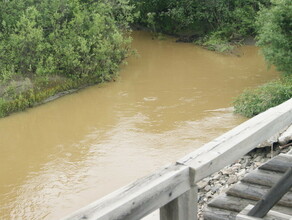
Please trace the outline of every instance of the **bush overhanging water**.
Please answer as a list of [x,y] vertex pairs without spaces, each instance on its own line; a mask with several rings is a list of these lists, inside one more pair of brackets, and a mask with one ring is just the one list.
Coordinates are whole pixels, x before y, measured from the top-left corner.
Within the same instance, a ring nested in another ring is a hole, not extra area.
[[[61,90],[62,85],[47,86],[42,85],[42,92],[39,88],[39,79],[48,79],[47,83],[57,75],[65,78],[66,85],[80,85],[80,82],[89,81],[82,78],[95,79],[100,82],[112,79],[115,75],[120,64],[128,53],[131,39],[129,35],[129,23],[134,18],[131,14],[132,8],[126,0],[104,0],[98,1],[66,0],[62,1],[56,0],[14,0],[6,1],[2,0],[0,6],[0,92],[1,96],[0,103],[0,116],[4,116],[11,112],[25,109],[44,98]],[[33,82],[23,91],[19,92],[19,83],[28,79]],[[14,83],[18,86],[13,87]]]

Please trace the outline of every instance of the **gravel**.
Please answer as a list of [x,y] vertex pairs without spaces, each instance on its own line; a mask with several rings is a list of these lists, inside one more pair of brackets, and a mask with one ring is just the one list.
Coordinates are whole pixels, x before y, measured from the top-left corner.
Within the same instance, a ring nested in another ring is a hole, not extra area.
[[220,194],[227,191],[228,188],[243,178],[244,175],[250,172],[256,168],[260,166],[272,157],[277,155],[280,153],[286,153],[290,150],[292,150],[292,146],[281,149],[278,146],[273,149],[269,147],[255,149],[232,164],[213,174],[213,175],[206,178],[197,183],[198,189],[198,219],[203,220],[203,216],[202,212],[206,206],[209,201]]

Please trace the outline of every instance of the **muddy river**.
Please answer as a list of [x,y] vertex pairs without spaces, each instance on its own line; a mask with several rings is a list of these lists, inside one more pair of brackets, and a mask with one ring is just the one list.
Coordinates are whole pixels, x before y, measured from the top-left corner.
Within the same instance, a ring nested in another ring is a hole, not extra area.
[[232,99],[248,87],[254,87],[279,76],[274,70],[268,71],[262,58],[255,46],[245,46],[237,52],[239,56],[219,54],[202,49],[191,44],[175,43],[175,39],[153,40],[150,34],[142,32],[134,32],[133,47],[137,49],[139,55],[130,57],[127,65],[121,67],[120,77],[115,82],[91,87],[49,103],[0,120],[0,219],[57,219],[140,177],[144,176],[181,157],[244,121],[245,119],[232,113]]

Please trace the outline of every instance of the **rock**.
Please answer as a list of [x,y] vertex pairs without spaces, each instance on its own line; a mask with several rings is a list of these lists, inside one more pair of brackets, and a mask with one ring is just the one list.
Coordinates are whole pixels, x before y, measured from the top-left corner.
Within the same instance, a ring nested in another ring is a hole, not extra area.
[[201,181],[200,181],[197,183],[198,189],[201,189],[205,188],[208,184],[208,182],[204,180],[203,180]]
[[246,171],[244,168],[243,170],[242,170],[239,172],[237,174],[238,177],[241,177],[245,175]]
[[232,184],[237,182],[238,179],[236,175],[231,175],[227,181],[228,184]]
[[214,174],[213,179],[216,180],[221,179],[219,178],[223,175],[221,174],[217,172],[217,173]]
[[223,174],[227,174],[230,175],[234,173],[234,170],[230,167],[226,167],[228,168],[224,168],[222,171]]
[[216,193],[219,189],[219,187],[215,187],[215,186],[211,188],[211,192],[214,193]]
[[251,159],[251,156],[250,155],[246,155],[242,157],[245,159]]
[[292,124],[286,131],[282,133],[278,139],[278,141],[281,145],[285,145],[286,144],[290,141],[292,140]]
[[207,177],[202,180],[208,182],[212,179],[211,177]]
[[249,164],[250,163],[249,160],[244,160],[241,166],[242,168],[246,168]]
[[212,186],[208,185],[203,189],[206,191],[210,191],[211,187]]
[[241,168],[241,164],[239,163],[237,163],[233,165],[232,168],[233,172],[237,171]]
[[262,160],[262,156],[261,155],[257,156],[254,160],[256,162],[260,162]]
[[254,165],[255,169],[256,168],[262,165],[264,163],[260,162],[255,162]]
[[206,198],[211,198],[212,196],[212,192],[210,190],[207,194],[206,192]]
[[199,203],[203,202],[204,196],[199,196],[198,200],[198,204]]
[[226,182],[226,180],[222,179],[221,181],[220,179],[220,182],[223,186]]

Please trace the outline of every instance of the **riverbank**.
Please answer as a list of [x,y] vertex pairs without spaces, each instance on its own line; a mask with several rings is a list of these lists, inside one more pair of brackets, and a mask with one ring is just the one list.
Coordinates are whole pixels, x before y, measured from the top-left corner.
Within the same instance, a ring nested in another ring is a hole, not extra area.
[[[289,141],[288,139],[281,145],[277,142],[270,143],[269,146],[258,148],[253,150],[232,164],[219,171],[215,173],[211,176],[204,179],[198,183],[198,212],[199,220],[203,220],[203,212],[208,203],[214,198],[220,194],[225,192],[233,185],[239,181],[248,173],[260,166],[267,161],[273,157],[282,153],[286,153],[292,150],[292,138],[290,133]],[[292,128],[290,126],[289,130]]]
[[16,112],[22,111],[28,108],[34,107],[54,100],[61,97],[78,91],[79,90],[87,87],[105,82],[113,81],[117,75],[113,75],[105,80],[100,77],[93,76],[89,76],[78,79],[72,79],[56,75],[54,76],[49,76],[29,78],[28,77],[22,78],[20,77],[14,78],[4,83],[0,83],[0,117],[4,117]]
[[19,1],[8,1],[0,5],[0,117],[40,104],[50,97],[56,97],[59,93],[64,94],[89,85],[112,80],[124,59],[130,54],[131,32],[129,25],[133,18],[131,6],[126,2],[93,2],[89,3],[81,1],[70,2],[61,2],[56,0],[45,2],[21,0]]
[[[27,109],[56,99],[65,95],[70,94],[84,88],[89,86],[94,85],[105,82],[110,82],[115,80],[118,75],[118,71],[117,68],[115,72],[84,76],[80,77],[71,77],[59,75],[28,75],[24,76],[20,75],[16,75],[12,76],[8,79],[0,81],[0,117],[4,117],[16,112],[23,111]],[[153,34],[152,39],[155,40],[162,40],[162,38],[168,38],[163,35],[159,36]],[[177,43],[181,42],[177,36]],[[234,51],[233,55],[239,51]]]

